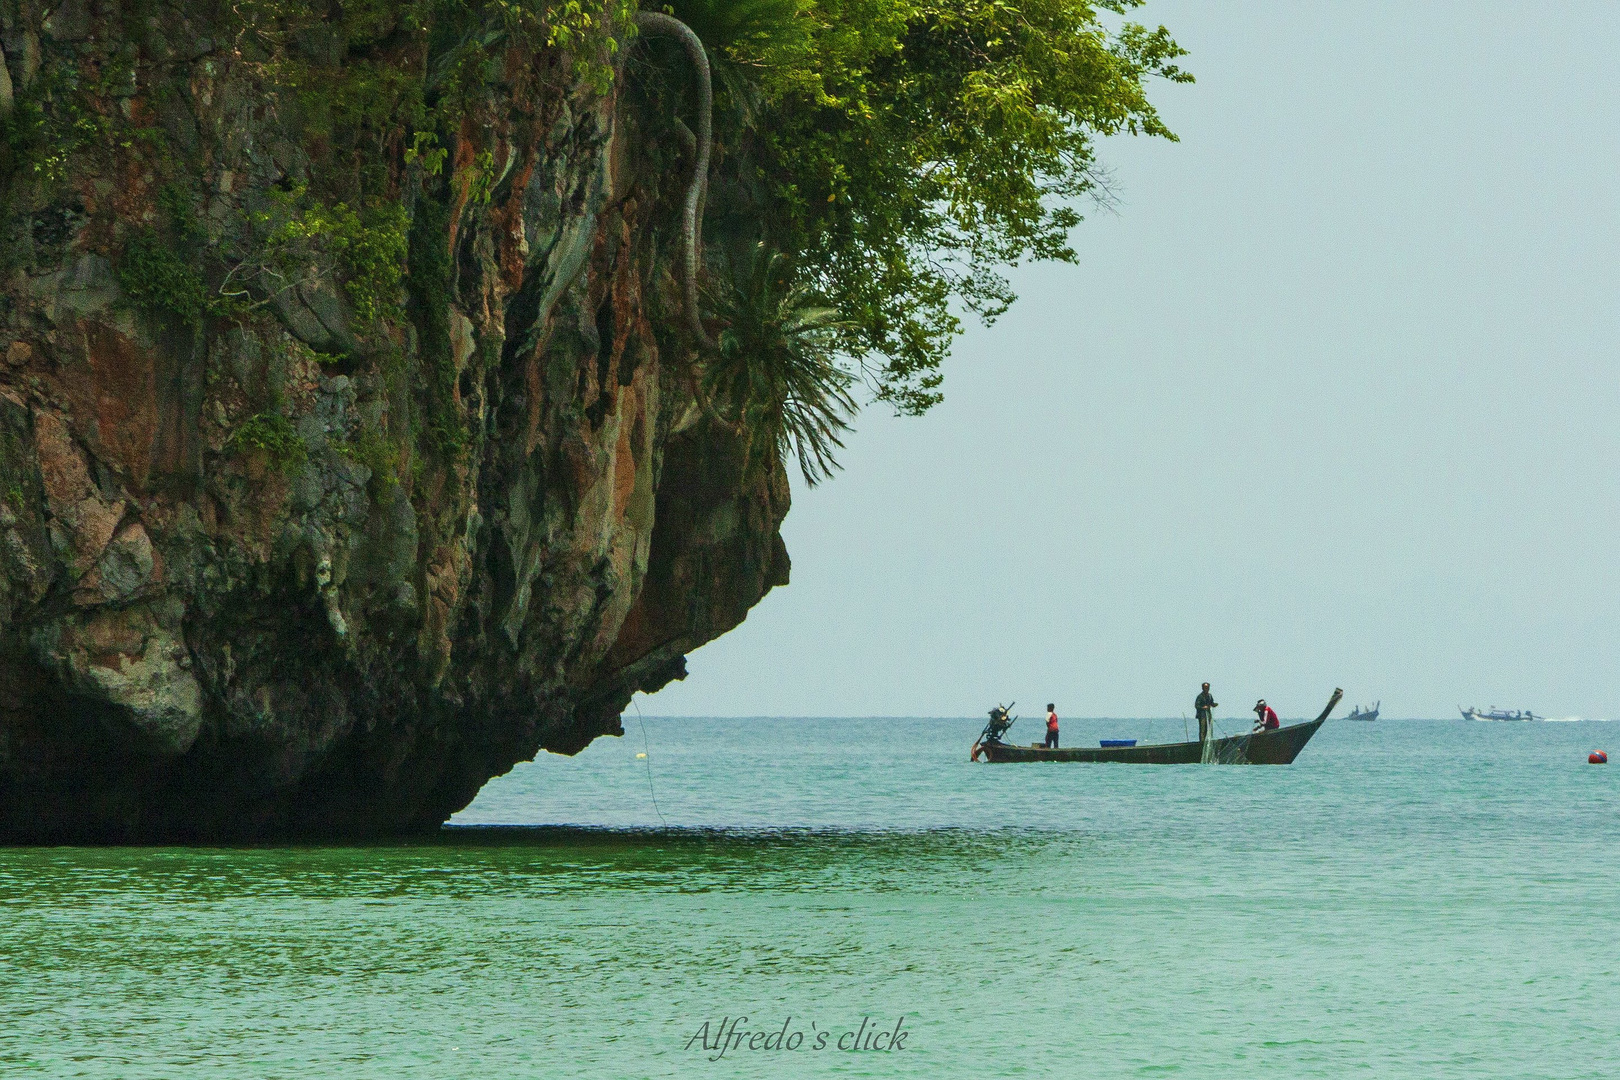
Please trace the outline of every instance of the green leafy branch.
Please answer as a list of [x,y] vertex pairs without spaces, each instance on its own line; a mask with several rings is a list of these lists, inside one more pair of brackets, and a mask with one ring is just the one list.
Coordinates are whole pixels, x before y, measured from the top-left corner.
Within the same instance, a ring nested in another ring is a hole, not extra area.
[[269,207],[253,214],[251,223],[259,239],[254,254],[229,269],[218,291],[245,311],[263,307],[291,290],[316,284],[334,271],[344,280],[343,287],[362,325],[397,315],[402,303],[401,292],[406,260],[408,217],[402,205],[382,200],[358,211],[344,202],[328,205],[310,198],[306,184],[287,192],[272,191]]

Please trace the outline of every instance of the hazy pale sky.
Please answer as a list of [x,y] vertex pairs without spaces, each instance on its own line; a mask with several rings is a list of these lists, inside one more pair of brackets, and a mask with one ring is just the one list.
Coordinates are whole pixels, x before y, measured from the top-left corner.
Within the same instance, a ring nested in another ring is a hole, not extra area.
[[1155,3],[1138,17],[1172,28],[1199,82],[1152,91],[1181,143],[1118,139],[1103,148],[1119,187],[1116,213],[1090,211],[1074,237],[1081,265],[1031,265],[1014,272],[1021,300],[993,329],[972,328],[946,367],[945,403],[918,420],[865,411],[836,480],[796,497],[783,531],[793,560],[792,585],[773,591],[737,630],[689,656],[690,678],[640,702],[647,715],[975,715],[1011,697],[1029,714],[1051,699],[1066,716],[1174,716],[1186,711],[1204,679],[1232,716],[1263,695],[1287,717],[1314,714],[1337,684],[1352,702],[1382,699],[1386,716],[1454,716],[1457,704],[1530,708],[1555,716],[1620,717],[1620,317],[1620,3]]

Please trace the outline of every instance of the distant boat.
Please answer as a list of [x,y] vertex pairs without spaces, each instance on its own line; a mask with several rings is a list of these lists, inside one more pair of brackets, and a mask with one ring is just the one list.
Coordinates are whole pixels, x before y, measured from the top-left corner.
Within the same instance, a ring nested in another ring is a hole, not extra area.
[[1370,710],[1357,706],[1347,718],[1348,720],[1357,721],[1377,721],[1381,705],[1381,701],[1378,701]]
[[1460,708],[1463,718],[1470,720],[1491,721],[1538,721],[1546,718],[1533,714],[1530,710],[1505,710],[1493,708],[1484,712],[1472,707]]

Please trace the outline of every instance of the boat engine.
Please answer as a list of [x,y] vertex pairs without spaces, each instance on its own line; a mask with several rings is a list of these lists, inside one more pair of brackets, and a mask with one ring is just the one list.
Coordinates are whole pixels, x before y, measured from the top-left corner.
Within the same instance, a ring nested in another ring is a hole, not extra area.
[[977,761],[984,745],[1003,742],[1002,737],[1014,722],[1016,718],[1010,715],[1010,709],[1015,702],[1005,707],[999,705],[989,711],[989,720],[973,747],[970,760]]

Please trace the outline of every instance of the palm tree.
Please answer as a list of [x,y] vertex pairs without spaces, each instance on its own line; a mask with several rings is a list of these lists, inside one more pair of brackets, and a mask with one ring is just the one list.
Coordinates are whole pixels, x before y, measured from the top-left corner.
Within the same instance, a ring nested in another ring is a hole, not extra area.
[[762,243],[755,244],[745,259],[734,261],[724,286],[712,297],[715,313],[727,327],[719,335],[717,352],[706,360],[700,378],[703,394],[718,413],[734,418],[735,426],[749,437],[751,446],[774,451],[782,460],[795,455],[807,484],[814,486],[840,467],[834,456],[858,406],[850,392],[855,377],[835,361],[836,333],[843,327],[835,310],[822,305],[810,290],[794,282],[789,258]]

